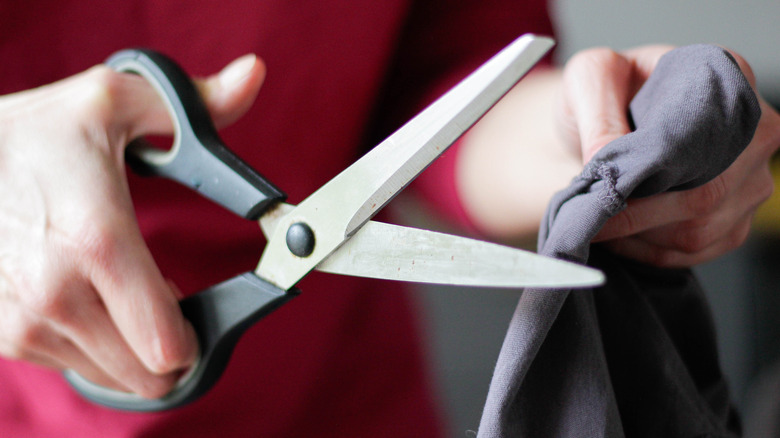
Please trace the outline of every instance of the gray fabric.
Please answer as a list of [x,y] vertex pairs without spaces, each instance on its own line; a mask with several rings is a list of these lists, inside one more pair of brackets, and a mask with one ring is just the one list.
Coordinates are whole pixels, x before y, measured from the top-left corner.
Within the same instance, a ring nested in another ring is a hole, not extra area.
[[570,186],[553,197],[540,230],[539,253],[596,266],[607,273],[608,285],[592,290],[524,290],[510,325],[496,365],[479,430],[478,437],[631,436],[727,436],[738,433],[739,425],[729,403],[727,388],[720,373],[711,318],[698,283],[688,270],[665,270],[627,261],[589,244],[591,240],[609,218],[625,208],[625,199],[696,187],[717,176],[731,164],[752,139],[760,114],[757,99],[733,60],[722,48],[698,44],[673,50],[662,58],[653,74],[632,101],[630,109],[635,131],[603,147]]
[[778,396],[780,392],[780,362],[776,362],[762,371],[748,392],[746,411],[746,420],[745,435],[751,438],[780,438],[780,400]]

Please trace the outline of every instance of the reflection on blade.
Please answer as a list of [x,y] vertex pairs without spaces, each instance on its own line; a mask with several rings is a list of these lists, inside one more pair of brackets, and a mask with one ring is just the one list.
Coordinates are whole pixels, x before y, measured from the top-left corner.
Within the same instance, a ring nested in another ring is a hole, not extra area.
[[530,252],[491,243],[436,232],[370,221],[345,244],[314,269],[326,272],[347,275],[405,281],[469,286],[566,288],[594,287],[604,283],[604,274],[591,268],[538,255]]

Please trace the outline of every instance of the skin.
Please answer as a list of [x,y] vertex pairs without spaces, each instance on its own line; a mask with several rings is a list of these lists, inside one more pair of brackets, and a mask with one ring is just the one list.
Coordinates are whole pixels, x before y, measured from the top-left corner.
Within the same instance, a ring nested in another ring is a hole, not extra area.
[[[162,277],[143,240],[135,218],[126,178],[123,151],[128,141],[141,135],[171,133],[171,125],[161,101],[145,80],[133,75],[117,73],[102,65],[46,87],[0,97],[0,242],[0,353],[7,358],[23,360],[58,369],[71,368],[97,383],[149,397],[159,397],[171,390],[179,371],[192,363],[197,354],[197,343],[191,326],[181,317],[176,290]],[[257,58],[249,55],[231,64],[220,74],[197,82],[217,125],[223,126],[235,120],[250,107],[264,78],[265,68]]]
[[[669,46],[646,46],[622,52],[601,48],[579,52],[561,70],[538,70],[523,81],[470,133],[458,160],[459,189],[466,210],[479,228],[495,238],[509,241],[535,232],[550,195],[567,185],[597,151],[611,141],[630,132],[626,110],[631,99],[647,79],[662,55],[673,48]],[[754,138],[745,151],[724,173],[705,185],[686,191],[667,193],[639,200],[629,200],[628,208],[610,220],[595,239],[621,255],[658,266],[685,267],[709,261],[741,245],[747,237],[754,212],[772,193],[773,182],[769,169],[769,158],[780,146],[780,115],[760,98],[762,115]],[[748,64],[739,55],[732,53],[751,84],[755,87],[755,78]],[[499,129],[503,126],[513,126],[513,130]]]
[[[123,150],[128,141],[141,135],[170,133],[171,126],[161,101],[143,79],[98,66],[83,73],[45,87],[0,97],[0,252],[0,355],[57,369],[72,368],[95,383],[156,398],[169,392],[181,370],[192,363],[197,353],[196,340],[177,303],[180,294],[159,272],[142,238],[133,212],[125,171]],[[511,239],[534,234],[550,196],[565,184],[600,147],[627,132],[626,105],[668,47],[646,47],[620,54],[603,48],[576,55],[563,70],[539,70],[523,81],[468,133],[461,148],[456,178],[464,206],[476,225],[495,238]],[[665,194],[635,202],[609,222],[597,239],[620,254],[664,266],[685,266],[713,258],[744,241],[754,209],[772,192],[767,160],[780,144],[780,117],[763,102],[764,114],[754,141],[732,167],[708,185],[686,192]],[[225,126],[238,118],[251,106],[264,78],[265,68],[255,56],[235,60],[219,74],[196,81],[218,126]],[[753,80],[748,65],[741,61],[747,76]]]

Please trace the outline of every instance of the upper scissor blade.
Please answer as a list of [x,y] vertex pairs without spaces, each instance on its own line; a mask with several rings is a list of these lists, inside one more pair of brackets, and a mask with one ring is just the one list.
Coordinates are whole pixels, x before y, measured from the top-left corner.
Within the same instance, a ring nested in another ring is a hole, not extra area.
[[[429,106],[337,177],[352,181],[356,190],[351,193],[351,205],[358,205],[351,220],[346,224],[345,234],[350,235],[374,215],[436,159],[467,130],[475,123],[535,65],[554,44],[553,39],[525,34],[497,54],[469,76]],[[341,198],[345,194],[339,189],[332,190]]]
[[[550,38],[525,35],[508,46],[385,140],[306,199],[284,218],[271,237],[256,272],[262,277],[284,289],[291,287],[344,242],[350,236],[372,217],[437,158],[522,78],[554,44]],[[303,222],[310,229],[316,242],[311,253],[302,258],[290,253],[286,241],[287,230],[296,222]]]

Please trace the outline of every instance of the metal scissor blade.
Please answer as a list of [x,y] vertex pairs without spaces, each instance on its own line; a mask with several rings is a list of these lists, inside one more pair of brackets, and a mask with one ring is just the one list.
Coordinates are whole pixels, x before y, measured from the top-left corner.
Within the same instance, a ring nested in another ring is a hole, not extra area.
[[[605,282],[603,273],[595,269],[492,243],[431,231],[373,221],[369,221],[337,250],[314,268],[320,271],[344,275],[424,283],[511,288],[530,287],[574,288],[599,286]],[[291,205],[282,203],[273,214],[266,215],[259,222],[266,236],[272,235],[283,217],[295,208]]]
[[315,269],[320,271],[345,275],[416,282],[468,286],[478,286],[512,288],[530,287],[547,288],[577,288],[598,286],[604,284],[605,278],[602,272],[588,267],[543,256],[527,251],[482,241],[430,231],[378,222],[369,221],[347,242],[318,265]]
[[[284,289],[291,287],[339,246],[382,208],[470,127],[525,75],[554,44],[550,38],[525,35],[505,48],[468,77],[356,162],[338,175],[301,203],[283,222],[270,238],[256,272],[259,276]],[[286,241],[287,229],[296,222],[305,223],[316,241],[312,252],[303,258],[290,254]]]
[[[367,198],[361,199],[362,205],[356,210],[345,231],[346,235],[350,235],[372,217],[475,123],[534,66],[555,43],[550,38],[525,35],[508,46],[381,143],[354,165],[356,173],[360,175],[364,188],[363,192],[373,191]],[[369,179],[365,177],[366,169],[373,176]]]

